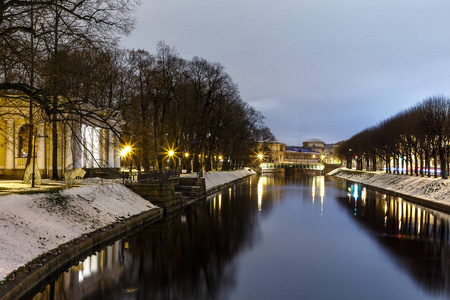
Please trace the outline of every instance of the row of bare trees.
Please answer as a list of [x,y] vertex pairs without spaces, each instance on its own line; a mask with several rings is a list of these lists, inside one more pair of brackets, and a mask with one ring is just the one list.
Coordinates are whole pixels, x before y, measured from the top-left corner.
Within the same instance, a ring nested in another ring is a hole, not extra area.
[[443,178],[447,178],[448,172],[448,160],[450,137],[450,98],[441,95],[430,97],[410,108],[403,111],[373,127],[367,129],[355,135],[351,138],[341,143],[337,151],[341,158],[347,161],[347,167],[351,168],[352,161],[356,160],[357,169],[376,170],[383,167],[389,172],[421,176],[434,174],[436,178],[439,172]]
[[[71,126],[71,122],[78,122],[108,129],[134,145],[133,160],[140,167],[147,169],[163,167],[164,149],[174,148],[183,153],[189,153],[195,167],[211,169],[217,161],[214,157],[223,156],[224,167],[239,167],[247,163],[256,141],[274,139],[269,129],[263,125],[263,116],[253,108],[241,100],[237,86],[219,63],[212,63],[200,58],[195,58],[190,61],[181,58],[174,49],[161,42],[158,46],[155,56],[143,50],[123,50],[118,47],[119,36],[130,33],[134,25],[132,14],[138,4],[139,0],[0,0],[0,92],[4,98],[21,99],[29,104],[27,111],[23,111],[23,116],[33,125],[37,112],[52,126],[53,178],[57,178],[58,139],[58,126],[65,124]],[[30,150],[34,132],[30,129],[28,141]]]
[[146,169],[162,168],[169,149],[175,149],[177,166],[180,160],[181,166],[189,170],[192,162],[194,169],[204,168],[210,170],[220,164],[223,169],[238,168],[250,163],[252,158],[252,150],[256,149],[257,142],[263,140],[274,140],[272,133],[264,124],[262,115],[242,100],[237,86],[219,63],[213,63],[201,58],[195,57],[191,60],[182,59],[175,50],[164,43],[159,42],[155,56],[143,50],[125,52],[127,77],[132,84],[126,98],[127,109],[123,110],[123,115],[126,122],[126,130],[132,143],[136,146],[135,156],[136,164]]
[[[23,111],[24,116],[33,127],[36,113],[42,113],[44,118],[52,127],[52,143],[53,171],[52,178],[58,178],[58,142],[62,137],[58,136],[58,126],[75,121],[102,127],[117,131],[116,119],[111,117],[117,109],[117,98],[110,90],[111,86],[99,84],[101,79],[94,76],[102,73],[102,69],[113,62],[109,54],[116,46],[120,35],[129,33],[133,29],[134,21],[131,14],[138,4],[138,0],[0,0],[0,90],[4,98],[20,98],[30,104],[27,112]],[[28,141],[29,145],[28,149],[32,149],[32,143],[34,131],[30,129]],[[114,95],[107,101],[103,98],[96,97],[101,94]],[[30,161],[30,154],[27,165]]]

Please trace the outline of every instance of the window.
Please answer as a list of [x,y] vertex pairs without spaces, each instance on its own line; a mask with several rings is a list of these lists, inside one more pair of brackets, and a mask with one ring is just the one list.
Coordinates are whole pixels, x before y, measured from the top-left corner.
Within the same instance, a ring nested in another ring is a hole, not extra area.
[[28,124],[26,124],[21,127],[19,131],[18,142],[18,157],[23,158],[28,157],[28,155],[31,155],[28,143],[29,143],[29,134],[31,129],[32,131],[32,126]]

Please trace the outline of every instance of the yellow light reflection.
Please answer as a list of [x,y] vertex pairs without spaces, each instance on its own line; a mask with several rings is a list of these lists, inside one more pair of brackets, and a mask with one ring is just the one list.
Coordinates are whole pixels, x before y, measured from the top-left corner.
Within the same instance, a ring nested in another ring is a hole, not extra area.
[[218,198],[218,202],[219,212],[221,211],[222,195],[222,194],[219,194]]
[[420,234],[421,230],[421,220],[422,218],[421,213],[421,209],[419,208],[418,207],[417,216],[418,230],[418,234]]
[[257,188],[258,192],[258,211],[261,212],[262,207],[262,203],[263,187],[263,181],[261,176],[259,179]]
[[321,205],[321,211],[322,213],[324,208],[323,208],[325,192],[325,181],[323,176],[319,178],[320,182],[320,189]]
[[314,205],[315,199],[315,180],[313,180],[312,183],[312,202]]
[[85,278],[91,276],[91,257],[87,257],[83,263],[83,277]]
[[98,271],[98,257],[96,254],[92,256],[90,269],[91,271],[91,273],[97,273]]

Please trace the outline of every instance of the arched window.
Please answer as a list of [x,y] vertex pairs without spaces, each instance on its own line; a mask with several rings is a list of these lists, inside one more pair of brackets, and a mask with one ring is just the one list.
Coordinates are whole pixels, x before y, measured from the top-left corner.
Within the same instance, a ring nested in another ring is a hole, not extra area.
[[20,128],[18,138],[18,157],[23,158],[27,157],[32,154],[28,146],[29,138],[29,134],[33,127],[29,124],[25,124]]

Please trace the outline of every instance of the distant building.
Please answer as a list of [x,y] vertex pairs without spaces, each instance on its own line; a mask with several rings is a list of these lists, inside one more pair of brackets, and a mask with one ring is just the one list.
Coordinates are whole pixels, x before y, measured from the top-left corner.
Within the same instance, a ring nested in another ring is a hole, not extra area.
[[325,156],[324,161],[329,164],[340,164],[341,162],[341,161],[336,155],[336,148],[337,148],[339,144],[325,144],[324,150],[324,154]]
[[319,153],[322,158],[323,156],[323,162],[330,164],[337,164],[341,163],[340,159],[335,155],[338,144],[326,144],[322,140],[314,138],[312,138],[303,142],[303,147]]
[[324,152],[325,144],[322,140],[314,138],[312,138],[303,142],[303,147],[308,149],[312,150],[321,154]]
[[259,142],[258,152],[264,155],[264,161],[267,162],[283,162],[285,159],[285,150],[286,144],[274,141],[275,142]]
[[302,163],[308,164],[306,163],[320,162],[321,160],[321,153],[312,150],[307,148],[294,146],[287,146],[285,149],[285,162]]
[[335,156],[335,150],[338,144],[325,144],[325,142],[319,139],[313,138],[303,141],[303,146],[286,146],[286,144],[278,142],[260,142],[258,151],[264,154],[264,162],[290,162],[301,163],[324,162],[330,164],[338,164],[342,162]]

